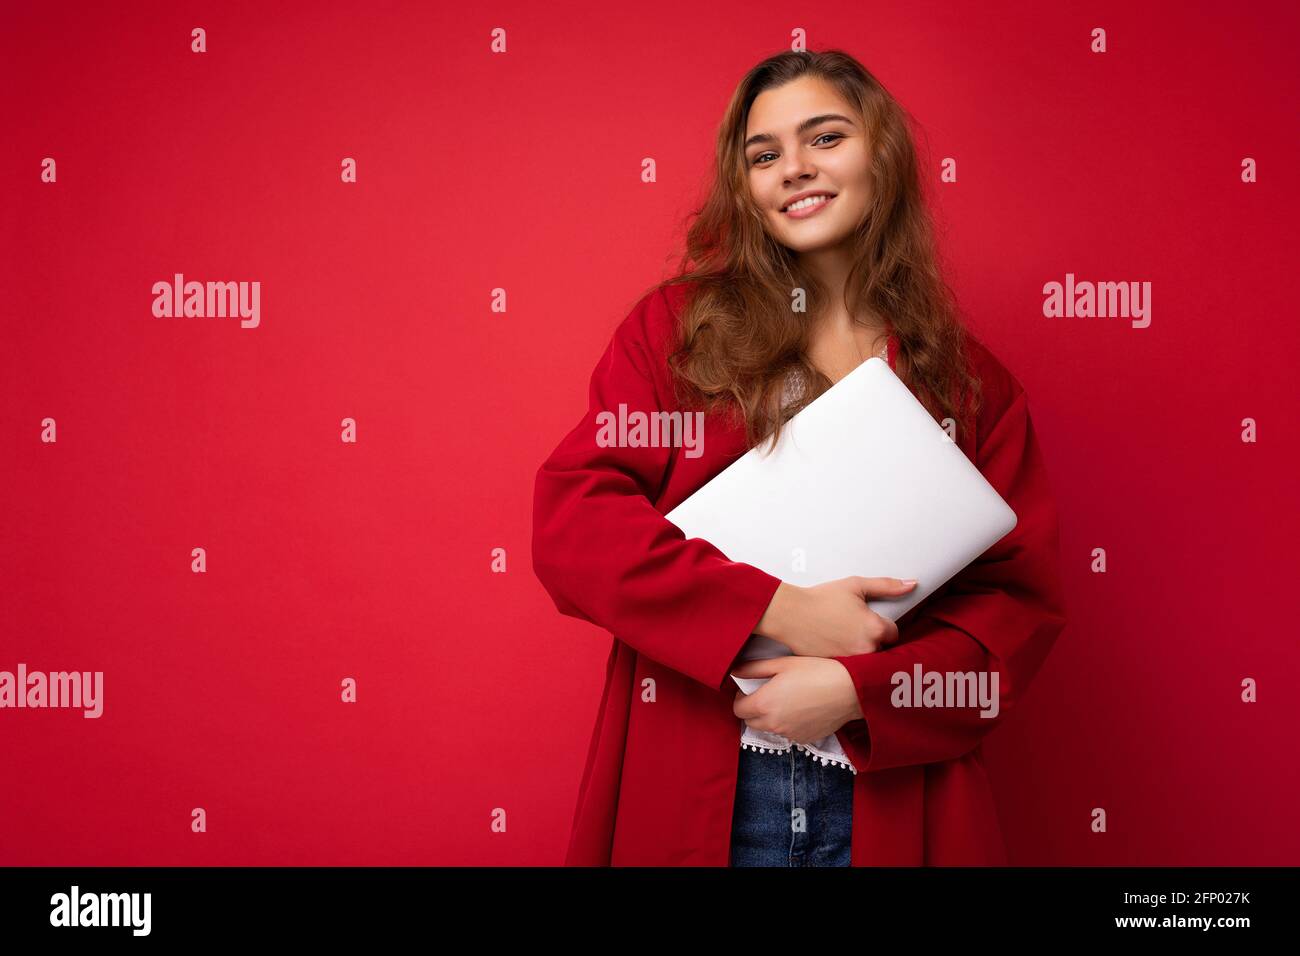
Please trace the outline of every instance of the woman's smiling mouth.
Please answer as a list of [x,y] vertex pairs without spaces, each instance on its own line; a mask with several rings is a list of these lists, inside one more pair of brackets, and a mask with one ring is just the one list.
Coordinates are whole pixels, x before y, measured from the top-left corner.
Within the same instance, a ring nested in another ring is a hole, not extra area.
[[816,215],[832,202],[836,196],[821,194],[801,200],[786,207],[782,210],[783,214],[793,219],[804,219]]

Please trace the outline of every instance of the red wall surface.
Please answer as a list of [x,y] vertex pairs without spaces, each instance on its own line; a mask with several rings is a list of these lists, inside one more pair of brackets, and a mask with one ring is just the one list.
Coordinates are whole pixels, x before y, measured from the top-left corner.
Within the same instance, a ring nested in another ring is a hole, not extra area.
[[[804,28],[810,49],[841,48],[859,57],[916,117],[952,285],[972,327],[1025,386],[1060,508],[1070,623],[1017,713],[984,744],[1011,862],[1029,865],[1298,863],[1296,540],[1295,292],[1297,17],[1293,4],[726,4],[142,3],[6,5],[0,37],[4,91],[0,466],[0,669],[103,671],[104,712],[0,708],[0,865],[556,864],[561,862],[611,637],[556,611],[529,567],[532,482],[538,464],[585,410],[587,379],[614,328],[649,284],[671,273],[682,228],[711,168],[714,130],[738,78]],[[201,281],[260,281],[260,321],[154,317],[152,285],[179,274]],[[1043,315],[1043,285],[1075,279],[1152,283],[1152,322]],[[957,161],[958,182],[938,183],[943,158]],[[343,678],[357,680],[356,704],[339,701]],[[508,312],[491,311],[492,289],[507,289]],[[340,181],[344,157],[357,160],[357,183]],[[641,182],[642,158],[656,159],[657,182]],[[357,442],[340,441],[342,419],[356,419]],[[496,27],[507,30],[507,53],[489,50]],[[191,52],[193,28],[206,30],[207,52]],[[1091,52],[1093,29],[1106,30],[1107,52]],[[1243,418],[1256,420],[1258,441],[1242,442]],[[1095,807],[1107,810],[1107,832],[1091,831]],[[206,572],[191,571],[192,549],[205,548]],[[191,831],[193,809],[206,810],[207,832]]]

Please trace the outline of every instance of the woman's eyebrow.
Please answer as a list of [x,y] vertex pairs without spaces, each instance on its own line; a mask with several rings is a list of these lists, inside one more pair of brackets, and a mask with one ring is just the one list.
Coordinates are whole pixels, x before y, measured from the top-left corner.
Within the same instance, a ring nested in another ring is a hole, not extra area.
[[[840,114],[831,113],[822,114],[806,119],[800,123],[796,130],[796,135],[801,135],[813,127],[828,121],[841,121],[852,124],[852,120]],[[761,133],[750,137],[745,141],[743,149],[747,149],[751,146],[760,143],[775,143],[778,139],[771,133]]]

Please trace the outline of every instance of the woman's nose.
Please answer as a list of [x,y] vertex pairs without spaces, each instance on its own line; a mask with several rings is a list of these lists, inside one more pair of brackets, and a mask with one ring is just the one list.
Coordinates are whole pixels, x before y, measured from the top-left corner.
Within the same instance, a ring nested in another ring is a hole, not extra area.
[[811,178],[816,174],[816,167],[807,156],[797,153],[786,154],[782,171],[785,179],[789,181]]

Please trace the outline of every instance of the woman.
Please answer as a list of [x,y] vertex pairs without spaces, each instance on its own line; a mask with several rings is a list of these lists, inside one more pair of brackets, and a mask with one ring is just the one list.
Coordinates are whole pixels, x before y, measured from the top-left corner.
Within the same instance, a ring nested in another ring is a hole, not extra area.
[[[1009,714],[1065,624],[1054,506],[1021,384],[961,325],[936,265],[915,154],[903,109],[855,59],[834,51],[782,53],[759,64],[739,83],[719,131],[715,183],[687,238],[682,274],[646,293],[616,330],[590,380],[590,410],[540,467],[535,481],[533,568],[560,612],[606,627],[615,637],[565,858],[568,865],[936,865],[1005,863],[1005,853],[979,748],[983,736]],[[908,585],[888,579],[851,578],[802,589],[726,556],[702,539],[687,539],[663,516],[759,441],[776,438],[784,422],[873,353],[882,355],[1016,512],[1016,529],[895,624],[873,613],[864,599],[905,593]],[[973,708],[891,707],[892,675],[918,664],[927,672],[987,672],[999,680],[996,719]],[[633,412],[702,414],[704,443],[688,450],[668,441],[610,441],[598,422]],[[737,664],[751,633],[785,643],[793,656]],[[737,690],[732,675],[772,678],[748,698]],[[786,744],[756,750],[738,745],[742,733]],[[843,760],[806,748],[828,737]]]

